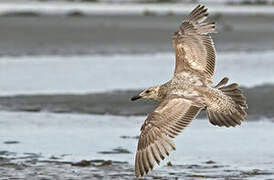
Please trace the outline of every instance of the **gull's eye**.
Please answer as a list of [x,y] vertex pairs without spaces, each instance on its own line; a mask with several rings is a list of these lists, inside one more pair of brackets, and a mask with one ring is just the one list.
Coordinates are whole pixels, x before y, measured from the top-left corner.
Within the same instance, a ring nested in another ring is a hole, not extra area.
[[151,91],[150,90],[146,90],[145,93],[150,93]]

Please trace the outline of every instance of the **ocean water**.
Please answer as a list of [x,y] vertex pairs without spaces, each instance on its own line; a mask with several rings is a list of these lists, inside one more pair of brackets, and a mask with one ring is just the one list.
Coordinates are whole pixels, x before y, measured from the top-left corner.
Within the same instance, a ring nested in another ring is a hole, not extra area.
[[[145,118],[144,116],[136,117],[135,116],[127,117],[104,115],[57,114],[49,113],[4,112],[0,112],[0,136],[1,150],[16,153],[10,157],[23,157],[33,153],[39,154],[41,159],[47,160],[51,157],[62,157],[59,161],[70,161],[74,162],[82,160],[102,159],[109,160],[126,162],[133,168],[137,141],[135,137],[139,135],[139,130]],[[274,124],[266,119],[252,122],[244,122],[241,126],[233,128],[216,127],[212,125],[205,119],[195,119],[175,140],[177,150],[172,153],[168,159],[161,164],[161,168],[157,167],[156,170],[164,170],[168,172],[178,172],[184,167],[192,164],[200,165],[208,161],[213,161],[222,168],[216,171],[212,172],[207,169],[207,173],[227,173],[231,170],[239,171],[250,171],[256,169],[270,173],[265,177],[270,178],[274,178],[274,146],[273,142],[274,132]],[[171,161],[175,165],[179,165],[179,167],[170,168],[162,167],[167,161]],[[111,153],[116,148],[124,149],[129,153]],[[18,141],[18,144],[8,144],[7,141]],[[183,171],[192,171],[187,168]],[[104,154],[99,152],[110,152]],[[120,138],[126,136],[130,138]]]
[[[0,96],[8,95],[29,94],[62,94],[70,93],[74,94],[85,93],[100,92],[116,90],[138,89],[163,83],[169,80],[173,75],[175,59],[173,54],[169,53],[157,53],[159,54],[111,55],[96,55],[74,56],[33,56],[11,57],[4,56],[0,58]],[[217,54],[216,71],[214,78],[215,84],[225,76],[230,77],[230,82],[236,82],[241,86],[251,87],[268,83],[270,84],[274,83],[274,51],[267,51],[265,52],[222,52]]]

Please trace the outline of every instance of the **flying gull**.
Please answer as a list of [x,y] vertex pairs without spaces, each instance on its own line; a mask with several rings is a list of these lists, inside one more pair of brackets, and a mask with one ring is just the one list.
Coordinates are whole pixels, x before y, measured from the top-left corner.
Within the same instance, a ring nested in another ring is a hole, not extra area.
[[132,100],[142,99],[140,98],[153,99],[162,103],[150,114],[144,122],[141,128],[135,161],[135,173],[136,177],[142,177],[154,168],[155,161],[158,165],[167,156],[169,156],[171,150],[175,150],[175,145],[172,140],[176,136],[194,119],[201,110],[206,110],[207,116],[211,124],[218,126],[224,126],[228,127],[240,125],[247,115],[245,111],[247,108],[246,99],[236,83],[227,85],[228,78],[224,78],[215,86],[211,88],[212,79],[215,69],[215,50],[213,41],[209,34],[215,32],[215,23],[204,22],[208,15],[206,6],[198,5],[185,19],[180,26],[179,30],[173,34],[173,46],[175,50],[176,61],[175,70],[173,78],[164,84],[148,88],[136,96],[132,97]]

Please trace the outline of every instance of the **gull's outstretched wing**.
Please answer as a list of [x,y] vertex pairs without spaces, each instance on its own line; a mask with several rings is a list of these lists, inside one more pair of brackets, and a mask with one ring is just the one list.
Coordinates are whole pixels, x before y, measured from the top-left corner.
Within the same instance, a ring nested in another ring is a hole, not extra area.
[[200,110],[200,108],[192,105],[191,103],[181,98],[173,97],[169,97],[160,104],[147,118],[143,124],[141,128],[141,133],[139,139],[137,151],[135,161],[135,173],[136,177],[140,177],[146,174],[153,169],[154,162],[160,163],[161,159],[163,160],[166,156],[168,156],[171,149],[175,150],[175,146],[172,140],[175,136],[179,134],[196,116]]
[[179,31],[174,33],[173,42],[173,46],[175,50],[176,57],[176,61],[175,74],[187,70],[191,69],[197,71],[207,78],[211,78],[214,73],[215,67],[215,50],[213,41],[209,34],[215,31],[215,23],[211,23],[203,22],[208,15],[207,10],[204,6],[198,5],[186,18],[181,25]]

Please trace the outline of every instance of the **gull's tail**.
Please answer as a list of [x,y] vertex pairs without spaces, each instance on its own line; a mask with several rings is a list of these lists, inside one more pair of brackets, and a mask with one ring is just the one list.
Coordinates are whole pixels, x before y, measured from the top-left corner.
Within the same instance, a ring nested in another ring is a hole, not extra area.
[[209,120],[213,125],[231,127],[229,126],[234,126],[242,124],[241,123],[247,115],[246,111],[244,110],[248,108],[245,97],[242,90],[238,87],[238,84],[234,83],[227,85],[226,85],[228,81],[228,78],[224,77],[213,89],[215,91],[215,95],[212,100],[211,104],[210,102],[207,108],[207,115],[209,119]]

